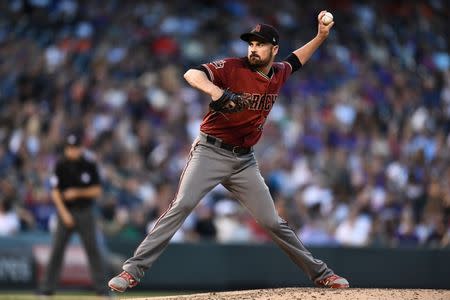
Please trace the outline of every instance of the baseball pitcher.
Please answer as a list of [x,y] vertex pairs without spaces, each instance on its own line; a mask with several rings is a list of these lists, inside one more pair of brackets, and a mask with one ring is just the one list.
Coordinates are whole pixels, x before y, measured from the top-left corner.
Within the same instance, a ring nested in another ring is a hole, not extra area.
[[291,259],[296,265],[302,269],[317,286],[333,288],[346,288],[350,286],[347,280],[337,275],[322,261],[313,257],[286,222],[278,216],[271,196],[258,167],[252,148],[260,138],[268,115],[277,100],[281,88],[290,75],[301,68],[321,44],[325,41],[334,22],[325,25],[321,20],[326,11],[321,11],[318,16],[318,33],[311,41],[294,51],[281,62],[273,62],[279,50],[279,35],[276,29],[266,24],[258,24],[251,31],[240,35],[241,39],[248,43],[248,55],[243,58],[229,58],[201,65],[186,72],[184,77],[191,86],[209,95],[211,99],[209,112],[205,115],[202,123],[200,136],[194,141],[185,168],[182,172],[177,193],[167,211],[163,213],[152,230],[137,248],[133,257],[129,258],[123,265],[123,272],[109,281],[109,288],[122,293],[128,288],[135,286],[144,275],[144,271],[148,269],[162,253],[172,237],[205,194],[220,183],[235,196],[267,231],[275,242]]

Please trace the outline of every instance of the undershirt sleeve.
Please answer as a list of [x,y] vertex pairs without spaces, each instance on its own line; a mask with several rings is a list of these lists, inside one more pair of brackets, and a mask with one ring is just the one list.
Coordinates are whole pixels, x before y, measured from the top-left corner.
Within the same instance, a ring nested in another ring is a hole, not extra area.
[[292,53],[286,57],[283,61],[287,62],[292,68],[292,73],[293,73],[298,70],[302,67],[302,64],[298,58],[294,53]]

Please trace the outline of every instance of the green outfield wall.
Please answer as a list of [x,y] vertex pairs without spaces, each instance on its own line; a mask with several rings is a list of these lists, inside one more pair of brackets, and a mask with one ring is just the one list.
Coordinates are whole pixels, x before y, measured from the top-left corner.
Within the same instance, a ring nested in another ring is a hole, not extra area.
[[[301,286],[308,287],[313,285],[303,272],[295,266],[283,252],[273,244],[253,245],[236,244],[230,245],[220,245],[213,243],[187,244],[174,244],[169,245],[167,249],[146,274],[140,285],[135,289],[176,290],[193,290],[197,291],[287,287]],[[431,288],[450,289],[450,249],[386,248],[310,248],[315,257],[323,260],[335,271],[348,279],[353,287],[382,288]],[[23,289],[34,289],[45,265],[42,261],[48,253],[50,242],[50,236],[31,235],[11,238],[0,238],[0,289],[10,289],[17,286]],[[75,239],[66,255],[68,263],[60,284],[61,288],[86,288],[91,284],[88,274],[89,267],[84,259],[78,259],[83,250]],[[121,255],[124,259],[131,256],[140,240],[108,239],[107,244],[110,252]],[[72,274],[86,274],[76,277]]]

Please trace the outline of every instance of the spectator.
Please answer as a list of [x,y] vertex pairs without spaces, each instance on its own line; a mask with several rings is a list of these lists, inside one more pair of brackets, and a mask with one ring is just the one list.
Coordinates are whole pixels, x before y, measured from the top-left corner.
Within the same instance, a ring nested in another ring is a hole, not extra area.
[[242,222],[240,215],[241,213],[239,204],[234,201],[230,199],[222,199],[216,204],[215,209],[216,218],[215,221],[215,225],[217,229],[217,238],[218,242],[222,243],[239,242],[243,242],[251,240],[250,230]]
[[16,213],[14,212],[11,201],[10,199],[5,199],[3,196],[0,200],[0,236],[8,236],[13,235],[19,232],[20,228],[20,224],[19,219]]
[[196,216],[196,221],[194,227],[195,232],[200,240],[213,241],[216,239],[217,229],[214,223],[213,212],[209,206],[205,205],[199,205],[195,211]]
[[341,245],[348,246],[362,247],[368,245],[369,241],[369,235],[371,231],[372,221],[368,216],[361,213],[358,208],[352,208],[347,219],[346,219],[336,228],[335,238]]
[[395,241],[397,246],[402,247],[413,247],[419,245],[419,238],[415,230],[416,226],[413,214],[411,209],[405,208],[402,214],[401,220],[397,232]]
[[328,221],[321,217],[320,208],[320,204],[312,205],[308,210],[308,217],[306,222],[301,228],[298,233],[298,235],[306,246],[327,246],[336,245],[337,243],[333,235],[332,224]]

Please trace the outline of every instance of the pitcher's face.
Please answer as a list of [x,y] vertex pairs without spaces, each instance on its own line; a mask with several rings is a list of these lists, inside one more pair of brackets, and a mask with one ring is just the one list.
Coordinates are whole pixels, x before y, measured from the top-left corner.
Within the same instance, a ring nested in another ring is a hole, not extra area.
[[256,41],[250,41],[248,47],[248,60],[251,66],[256,68],[260,68],[265,67],[272,63],[277,52],[279,47],[272,44],[254,40]]

